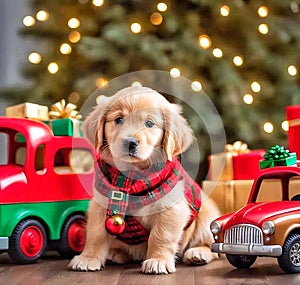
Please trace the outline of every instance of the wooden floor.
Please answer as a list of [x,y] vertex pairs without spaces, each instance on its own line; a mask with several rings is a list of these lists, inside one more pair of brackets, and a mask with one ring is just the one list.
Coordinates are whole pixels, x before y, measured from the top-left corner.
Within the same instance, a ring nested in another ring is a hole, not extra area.
[[212,285],[226,284],[230,285],[245,284],[252,284],[258,285],[262,284],[283,285],[300,284],[300,274],[286,274],[281,271],[277,264],[276,259],[268,258],[259,258],[251,269],[236,269],[231,266],[224,257],[205,266],[187,266],[182,264],[178,264],[176,273],[168,275],[159,275],[157,276],[141,274],[140,268],[140,264],[114,265],[107,265],[104,270],[96,272],[74,272],[67,269],[68,260],[62,260],[57,256],[49,252],[42,260],[35,264],[31,265],[16,265],[12,263],[6,254],[0,255],[0,285],[74,285],[78,284],[91,285],[141,285],[145,284],[150,285],[193,285],[199,284]]

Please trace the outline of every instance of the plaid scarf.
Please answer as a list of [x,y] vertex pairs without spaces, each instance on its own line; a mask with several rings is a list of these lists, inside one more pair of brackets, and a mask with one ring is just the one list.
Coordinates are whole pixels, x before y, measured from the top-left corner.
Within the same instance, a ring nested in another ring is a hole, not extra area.
[[185,189],[184,190],[185,197],[189,203],[191,210],[191,218],[187,226],[189,226],[196,217],[201,206],[200,189],[199,185],[185,172],[177,158],[173,158],[172,162],[170,161],[154,165],[150,168],[143,171],[136,172],[136,171],[121,172],[116,168],[111,166],[99,159],[98,160],[98,169],[96,172],[96,180],[95,187],[100,193],[108,198],[107,216],[109,216],[117,213],[124,216],[126,225],[125,231],[117,236],[118,239],[129,244],[138,244],[147,241],[149,234],[147,230],[141,225],[139,221],[128,213],[142,208],[160,199],[172,191],[178,182],[183,179]]

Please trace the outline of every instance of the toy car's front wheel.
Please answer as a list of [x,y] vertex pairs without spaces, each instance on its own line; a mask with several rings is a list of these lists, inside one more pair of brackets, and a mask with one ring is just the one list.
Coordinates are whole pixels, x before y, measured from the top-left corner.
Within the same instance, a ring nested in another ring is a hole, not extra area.
[[45,230],[41,223],[35,220],[30,219],[22,221],[18,224],[14,230],[12,235],[9,240],[9,246],[8,253],[11,258],[16,262],[21,263],[32,263],[39,259],[44,252],[47,244],[47,238]]
[[289,235],[284,244],[282,250],[282,254],[281,256],[277,258],[279,266],[281,267],[281,269],[287,273],[300,273],[300,235],[298,234],[293,234]]
[[57,250],[63,258],[71,258],[75,255],[80,253],[83,249],[85,241],[85,229],[86,221],[83,215],[77,214],[68,218],[63,227],[60,240],[57,246]]
[[257,258],[257,256],[251,255],[242,255],[226,254],[227,259],[232,266],[239,268],[247,268],[251,267],[256,260]]

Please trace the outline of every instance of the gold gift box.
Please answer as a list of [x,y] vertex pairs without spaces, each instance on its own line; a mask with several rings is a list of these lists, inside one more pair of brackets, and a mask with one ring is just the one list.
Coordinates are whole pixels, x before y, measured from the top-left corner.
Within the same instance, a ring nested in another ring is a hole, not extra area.
[[214,200],[219,208],[222,214],[223,214],[235,211],[241,208],[246,205],[252,185],[254,180],[242,180],[220,181],[210,181],[206,180],[202,182],[202,190]]
[[[218,206],[222,214],[223,214],[235,211],[245,206],[247,203],[254,180],[243,180],[221,181],[210,181],[206,180],[202,182],[202,190],[214,200]],[[258,194],[257,201],[278,201],[282,200],[282,196],[281,183],[279,179],[267,179],[262,182],[260,189]],[[289,194],[289,199],[291,199],[294,195],[299,194],[300,184],[300,179],[293,179],[290,181]]]
[[48,112],[48,107],[46,106],[25,102],[27,103],[24,103],[12,106],[6,107],[5,111],[7,117],[17,117],[34,119],[41,120],[47,120],[49,119]]
[[226,181],[234,179],[233,165],[232,158],[232,153],[225,152],[223,153],[219,153],[211,155],[208,157],[209,165],[209,170],[208,175],[209,179],[215,181],[222,180],[226,180]]

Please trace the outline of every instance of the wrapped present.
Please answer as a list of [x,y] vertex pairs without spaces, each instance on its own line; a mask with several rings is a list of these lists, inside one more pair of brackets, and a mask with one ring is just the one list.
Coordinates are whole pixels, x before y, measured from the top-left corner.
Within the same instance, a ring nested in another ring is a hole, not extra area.
[[63,99],[51,106],[50,109],[49,116],[52,120],[43,121],[53,130],[54,135],[59,136],[68,136],[83,137],[81,129],[82,121],[79,120],[81,117],[76,109],[78,107],[71,103],[66,104],[66,101]]
[[292,153],[288,150],[281,146],[277,145],[274,146],[273,146],[265,153],[264,158],[264,159],[260,161],[260,168],[262,169],[270,167],[281,166],[292,166],[297,164],[297,158],[296,153]]
[[52,130],[54,135],[57,136],[67,136],[82,137],[83,135],[81,129],[82,121],[75,119],[69,118],[65,118],[63,119],[56,119],[45,121],[43,122],[46,123]]
[[233,176],[232,153],[227,153],[223,152],[225,153],[219,153],[211,155],[208,158],[209,167],[208,178],[215,181],[222,180],[233,180]]
[[26,142],[26,140],[24,136],[20,133],[17,133],[16,136],[16,140],[18,143],[22,143]]
[[300,157],[300,143],[299,145],[300,137],[300,105],[294,105],[290,106],[286,106],[286,118],[288,122],[289,126],[288,135],[288,147],[291,152],[296,152],[297,156]]
[[247,144],[240,141],[236,141],[235,143],[226,145],[224,153],[214,154],[208,157],[209,163],[209,171],[208,176],[210,180],[217,181],[224,181],[246,179],[254,179],[257,175],[259,171],[259,161],[262,159],[265,152],[264,150],[249,150]]
[[48,111],[48,107],[46,106],[26,102],[21,104],[6,107],[5,112],[7,117],[17,117],[33,119],[42,120],[48,120],[49,118]]
[[266,152],[264,151],[266,150],[252,150],[250,152],[234,156],[233,157],[234,180],[241,180],[254,179],[259,173],[260,169],[259,164],[263,157]]
[[202,190],[210,197],[215,201],[221,212],[223,214],[235,211],[246,205],[252,185],[254,180],[242,180],[220,181],[210,181],[206,180],[202,182]]

